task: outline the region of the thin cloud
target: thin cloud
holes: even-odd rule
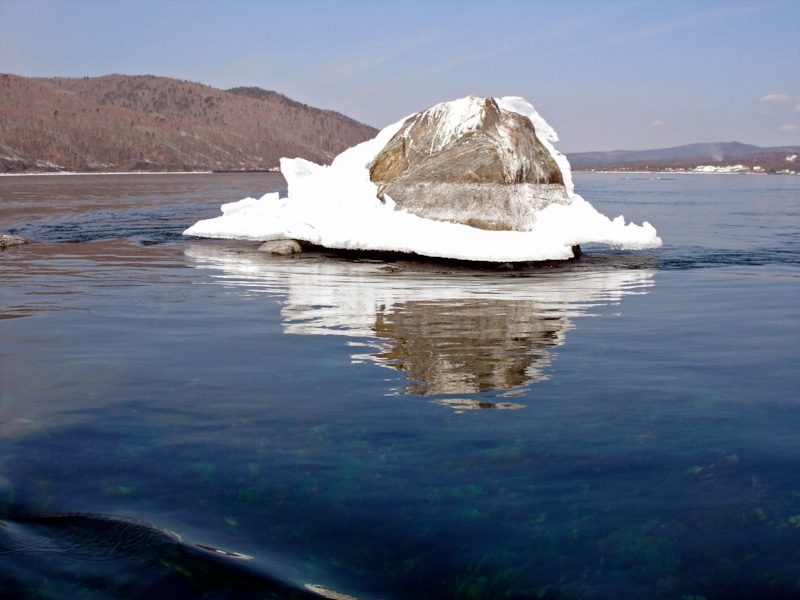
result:
[[[760,98],[759,101],[761,102],[777,104],[794,104],[794,112],[800,112],[800,96],[793,96],[786,94],[780,93],[778,94],[768,94]]]
[[[732,7],[716,8],[691,14],[684,14],[679,17],[663,20],[658,23],[648,26],[644,26],[628,32],[587,45],[579,45],[570,49],[584,51],[642,41],[672,33],[677,31],[711,22],[716,22],[720,20],[754,12],[758,9],[754,6],[746,6],[742,7]]]
[[[793,132],[798,130],[798,126],[793,124],[787,124],[780,127],[780,130],[784,132]]]
[[[800,102],[800,97],[793,97],[786,94],[768,94],[759,99],[760,102],[783,103],[793,103]]]
[[[350,60],[346,62],[342,62],[335,65],[326,64],[325,68],[318,76],[318,87],[331,85],[345,81],[363,72],[387,61],[387,57],[380,55],[367,55],[359,57],[354,57]]]
[[[315,90],[342,84],[380,65],[400,61],[416,50],[429,46],[437,42],[441,35],[440,31],[436,29],[428,29],[411,35],[394,40],[390,46],[383,41],[374,39],[365,41],[358,52],[345,57],[335,53],[317,70]]]
[[[472,53],[464,54],[456,58],[433,64],[428,68],[421,71],[425,76],[429,77],[440,74],[471,64],[482,62],[489,60],[500,58],[508,54],[511,51],[503,47],[494,48],[490,48],[483,51],[479,51]]]
[[[664,120],[658,119],[654,121],[653,121],[651,125],[653,127],[663,127],[665,124]]]

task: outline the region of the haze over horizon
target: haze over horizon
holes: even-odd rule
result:
[[[569,152],[662,148],[700,142],[734,141],[761,146],[800,145],[800,37],[796,33],[800,15],[800,2],[789,0],[676,1],[612,0],[605,2],[474,1],[336,2],[317,0],[281,2],[182,0],[109,3],[101,0],[0,0],[0,72],[32,77],[83,77],[119,73],[131,75],[149,74],[189,80],[224,89],[240,86],[255,86],[276,91],[309,105],[334,110],[379,128],[437,103],[469,95],[524,96],[559,133],[558,150]]]

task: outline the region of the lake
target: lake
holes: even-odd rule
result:
[[[199,219],[218,215],[221,203],[286,189],[280,174],[161,175],[0,177],[0,229],[39,240],[0,252],[0,596],[11,598],[330,598],[337,599],[644,598],[707,599],[800,597],[800,178],[787,176],[576,174],[576,190],[605,215],[654,224],[665,247],[640,253],[588,246],[578,261],[512,269],[476,268],[466,264],[313,252],[289,258],[257,254],[255,243],[184,238],[180,232]]]

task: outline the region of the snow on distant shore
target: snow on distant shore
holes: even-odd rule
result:
[[[572,246],[593,242],[629,249],[653,248],[662,245],[654,227],[646,222],[641,225],[626,224],[622,215],[612,220],[598,212],[574,190],[568,160],[552,146],[558,139],[555,132],[528,102],[521,98],[511,97],[498,100],[500,107],[530,117],[540,140],[556,161],[562,173],[572,203],[565,205],[552,204],[538,212],[535,225],[531,231],[493,231],[423,218],[395,208],[390,198],[384,203],[377,198],[377,186],[370,181],[368,166],[400,128],[405,119],[385,128],[373,139],[353,147],[338,155],[330,166],[322,166],[300,158],[281,158],[281,170],[288,184],[288,197],[282,198],[275,192],[258,199],[248,198],[222,206],[222,216],[197,222],[183,233],[199,237],[256,240],[295,239],[334,249],[408,252],[430,257],[493,262],[514,262],[569,259],[573,256]],[[452,133],[469,120],[470,115],[455,114],[455,123],[446,129]]]

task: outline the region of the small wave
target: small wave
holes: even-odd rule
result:
[[[800,254],[796,251],[789,248],[760,248],[741,250],[698,248],[690,249],[686,248],[667,253],[659,261],[657,268],[664,270],[683,270],[713,268],[737,266],[742,267],[769,266],[781,266],[800,265]]]
[[[32,238],[40,242],[51,243],[71,243],[126,238],[146,245],[181,239],[183,231],[187,225],[175,211],[170,209],[148,211],[140,210],[114,211],[106,210],[42,221],[22,227],[15,228],[12,232]]]

